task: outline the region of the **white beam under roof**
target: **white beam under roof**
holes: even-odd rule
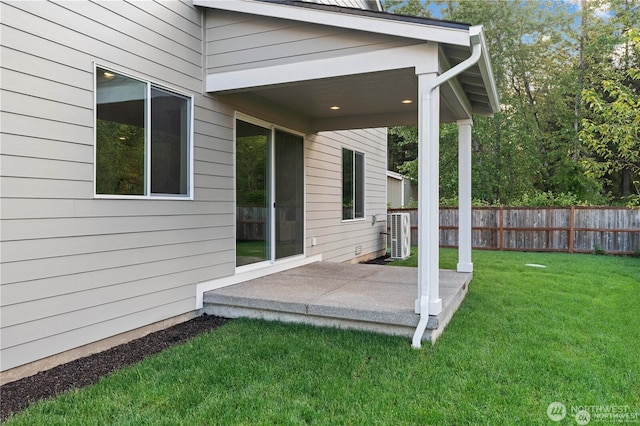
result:
[[[368,15],[361,15],[338,13],[328,10],[301,7],[282,3],[247,0],[224,1],[218,0],[193,0],[194,5],[222,10],[297,21],[376,33],[408,38],[425,41],[431,41],[463,46],[470,46],[470,35],[468,30],[443,26],[403,21],[399,21]]]
[[[434,55],[438,45],[432,43],[423,43],[415,45],[386,49],[370,52],[294,63],[214,73],[206,76],[206,91],[211,92],[229,92],[276,85],[349,75],[353,75],[407,68],[416,68],[416,73],[423,73],[436,70],[437,64],[429,61]]]

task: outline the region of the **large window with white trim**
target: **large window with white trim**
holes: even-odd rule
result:
[[[342,208],[343,212],[342,217],[343,220],[359,219],[364,218],[365,193],[364,188],[365,173],[364,170],[364,154],[347,148],[342,148]]]
[[[153,84],[130,77],[102,67],[96,67],[96,141],[95,190],[97,195],[188,197],[192,195],[192,98]]]

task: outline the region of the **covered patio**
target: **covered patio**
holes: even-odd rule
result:
[[[409,337],[413,335],[420,319],[413,310],[418,272],[416,268],[361,264],[339,264],[324,262],[317,262],[303,266],[210,291],[204,293],[204,311],[210,314],[231,318],[244,317],[371,331]],[[441,334],[466,295],[472,274],[445,270],[439,270],[440,295],[443,308],[438,314],[430,316],[422,341],[433,341]]]
[[[379,270],[380,281],[369,279],[375,267],[332,264],[300,268],[240,284],[240,278],[225,281],[236,285],[207,293],[221,285],[199,286],[204,296],[198,300],[213,303],[233,297],[242,300],[244,291],[253,296],[244,299],[260,301],[261,285],[283,295],[268,302],[271,308],[263,311],[277,320],[294,315],[290,310],[314,309],[322,305],[325,312],[334,312],[340,320],[364,325],[363,317],[377,315],[381,318],[402,317],[401,325],[388,320],[387,327],[414,327],[412,345],[419,348],[427,330],[436,318],[445,318],[456,304],[445,297],[451,284],[465,290],[473,271],[471,255],[471,137],[474,114],[489,116],[500,109],[482,26],[295,1],[231,1],[195,0],[194,4],[211,9],[210,31],[233,24],[239,39],[257,44],[243,50],[252,54],[250,60],[227,54],[212,43],[208,56],[206,90],[246,113],[310,134],[327,131],[407,125],[417,125],[419,132],[419,241],[415,242],[420,247],[417,271]],[[439,124],[445,122],[456,122],[459,130],[459,254],[456,273],[439,271]],[[265,30],[260,36],[243,34],[242,23],[254,17],[263,19]],[[317,268],[333,278],[328,284],[307,274],[305,268]],[[280,280],[291,282],[295,276],[297,285],[286,292],[286,282],[275,285]],[[353,277],[351,285],[340,278],[340,273]],[[312,315],[315,319],[328,321],[329,316]],[[374,287],[379,294],[375,299],[369,297]],[[356,318],[348,318],[351,311],[360,313]],[[401,285],[395,275],[402,274]],[[315,306],[324,300],[332,303]]]

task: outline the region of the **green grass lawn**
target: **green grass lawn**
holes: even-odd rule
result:
[[[265,241],[236,241],[236,256],[242,257],[240,256],[255,257],[265,259],[265,255],[266,249]]]
[[[68,424],[87,425],[110,424],[209,424],[232,425],[238,424],[471,425],[557,424],[575,425],[572,406],[625,406],[631,414],[640,412],[640,259],[605,256],[475,251],[474,260],[475,273],[467,297],[436,345],[417,350],[411,348],[409,339],[357,332],[240,319],[117,373],[86,389],[65,394],[53,401],[41,403],[9,420],[8,424]],[[550,402],[563,402],[569,412],[565,419],[555,424],[546,414]],[[441,250],[441,267],[455,268],[456,250]],[[544,264],[546,268],[526,267],[526,263]]]

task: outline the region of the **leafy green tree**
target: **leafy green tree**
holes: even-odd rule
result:
[[[481,152],[475,151],[474,162],[479,162],[482,171],[474,173],[474,178],[486,181],[491,190],[490,194],[485,193],[481,197],[493,202],[508,202],[525,194],[560,189],[555,187],[558,172],[569,160],[571,139],[578,137],[567,126],[566,117],[571,117],[573,107],[565,102],[566,92],[559,84],[558,76],[571,67],[567,59],[571,53],[565,48],[565,35],[574,20],[573,15],[559,4],[550,2],[510,1],[493,0],[481,2],[467,1],[456,2],[457,7],[450,6],[451,15],[447,18],[484,25],[490,54],[503,106],[503,111],[492,118],[475,118],[474,132],[484,147]]]
[[[619,40],[625,29],[640,27],[639,0],[582,0],[578,3],[571,1],[483,0],[448,0],[421,2],[402,2],[394,0],[385,2],[391,10],[428,16],[431,11],[438,10],[445,19],[483,25],[503,110],[492,118],[474,117],[473,140],[473,196],[491,202],[508,203],[525,199],[536,199],[536,194],[572,194],[579,199],[594,203],[606,202],[606,192],[616,185],[615,179],[629,182],[629,168],[618,170],[608,169],[600,153],[581,136],[584,119],[594,114],[583,98],[595,92],[605,100],[613,96],[601,86],[604,81],[619,81],[622,74],[611,58],[616,51],[629,51],[629,43]],[[454,127],[441,127],[441,193],[448,198],[455,198],[457,190],[455,183],[457,146]],[[397,169],[417,172],[418,166],[413,158]],[[609,171],[602,176],[593,172],[594,163]],[[628,66],[638,57],[627,55],[620,61]],[[393,130],[396,139],[404,140],[403,131]],[[626,75],[624,85],[631,88],[630,77]],[[611,183],[605,187],[605,177]],[[620,191],[613,191],[614,196],[620,195]]]
[[[144,169],[145,163],[144,157],[145,141],[144,128],[127,124],[98,119],[96,129],[96,158],[96,194],[112,194],[143,195],[145,191],[145,173]]]
[[[266,179],[267,143],[267,138],[263,135],[245,136],[236,138],[236,185],[237,201],[238,205],[253,206],[264,206],[266,203],[266,189],[267,183]]]
[[[424,1],[420,0],[383,0],[385,10],[389,11],[396,14],[400,14],[413,16],[417,16],[430,17],[431,15]]]
[[[588,173],[598,178],[622,175],[622,196],[629,196],[633,186],[636,204],[640,199],[640,34],[637,28],[631,28],[624,35],[623,42],[620,46],[625,50],[617,58],[617,66],[622,67],[624,72],[612,73],[597,86],[583,91],[582,96],[590,112],[589,116],[584,119],[580,135],[592,155],[585,157],[583,161]]]
[[[418,149],[417,128],[414,126],[403,126],[399,127],[393,127],[389,129],[388,136],[388,169],[396,172],[405,173],[401,170],[401,166],[406,162],[411,161],[416,159],[418,154]],[[409,176],[417,182],[417,173],[416,176]]]

